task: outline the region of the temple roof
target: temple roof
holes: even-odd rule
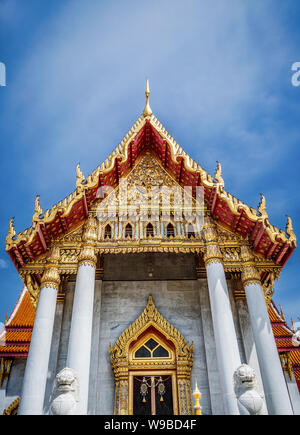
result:
[[[296,238],[293,230],[291,220],[289,216],[285,233],[269,223],[265,199],[263,194],[257,210],[240,201],[225,190],[222,175],[222,169],[219,162],[214,177],[209,174],[187,154],[152,113],[149,103],[149,85],[147,81],[146,94],[146,105],[143,113],[115,149],[102,164],[95,169],[86,179],[77,164],[76,189],[68,196],[43,213],[39,203],[39,196],[36,197],[31,227],[16,235],[13,218],[9,223],[9,231],[6,240],[6,250],[18,270],[29,262],[43,256],[51,244],[53,239],[58,239],[69,233],[83,223],[93,205],[100,201],[100,190],[101,186],[117,187],[120,179],[127,176],[139,158],[147,152],[154,154],[166,171],[182,186],[192,186],[194,193],[196,186],[204,186],[204,199],[213,218],[224,227],[248,240],[257,254],[272,259],[279,267],[284,265],[296,247]]]
[[[30,343],[35,316],[35,311],[32,304],[29,293],[25,286],[22,290],[17,302],[3,329],[0,333],[0,357],[20,357],[22,358],[27,357]]]

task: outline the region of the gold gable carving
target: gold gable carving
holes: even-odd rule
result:
[[[147,153],[135,167],[127,177],[127,182],[129,187],[133,187],[138,184],[147,188],[147,190],[154,186],[166,186],[171,187],[177,185],[175,181],[162,167],[151,153]]]
[[[160,191],[161,199],[160,203],[162,203],[165,198],[170,201],[170,212],[174,212],[176,207],[176,201],[174,201],[174,193],[177,190],[172,190],[172,188],[177,188],[179,192],[183,193],[184,190],[176,181],[161,165],[151,153],[146,153],[140,160],[124,180],[126,181],[127,195],[127,206],[129,211],[132,206],[136,209],[136,204],[137,196],[139,196],[139,202],[143,208],[147,209],[150,213],[151,207],[151,194],[156,203],[155,188],[162,188]],[[110,192],[106,198],[105,197],[101,203],[101,209],[103,210],[107,207],[118,206],[118,199],[124,198],[122,189],[124,188],[120,183],[114,190]],[[196,200],[191,196],[191,202],[194,208],[196,205]],[[170,189],[171,194],[169,199],[167,196],[169,194],[164,188]],[[121,207],[119,207],[119,214],[121,214]]]

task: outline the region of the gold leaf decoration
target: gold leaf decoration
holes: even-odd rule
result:
[[[40,196],[38,195],[37,195],[35,200],[34,213],[32,219],[33,225],[34,225],[39,221],[39,217],[43,214],[43,211],[40,205],[39,200]]]
[[[85,179],[85,178],[80,168],[79,162],[76,167],[76,188],[78,188],[82,187],[82,184]]]
[[[217,162],[217,168],[214,177],[218,184],[219,190],[222,191],[223,189],[225,184],[223,179],[222,176],[222,168],[220,162]]]
[[[290,217],[288,215],[287,218],[286,233],[289,237],[289,241],[290,243],[294,243],[296,246],[296,236],[294,232],[293,233],[292,221]]]

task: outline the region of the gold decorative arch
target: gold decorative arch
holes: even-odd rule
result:
[[[176,380],[176,389],[178,408],[178,413],[182,415],[191,415],[193,411],[190,381],[191,370],[193,365],[193,342],[190,346],[181,333],[160,314],[155,306],[151,294],[148,299],[147,305],[142,314],[122,333],[113,347],[110,345],[109,349],[112,367],[115,377],[115,414],[129,414],[133,411],[130,406],[129,389],[129,380],[130,372],[137,370],[141,371],[146,370],[170,370],[174,372]],[[142,361],[133,357],[133,350],[137,348],[137,344],[140,339],[144,342],[147,335],[151,336],[155,336],[164,346],[170,350],[170,357],[165,359],[161,358],[153,358]]]

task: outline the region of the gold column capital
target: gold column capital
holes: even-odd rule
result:
[[[89,215],[86,222],[84,226],[82,237],[82,244],[81,251],[78,258],[78,262],[79,266],[82,265],[89,265],[95,268],[97,261],[97,256],[95,250],[95,243],[97,239],[97,219],[93,216]]]
[[[50,287],[54,288],[58,290],[59,289],[60,279],[59,268],[60,254],[60,250],[59,248],[55,243],[51,248],[47,258],[47,263],[42,277],[41,284],[40,288],[46,287]]]
[[[203,230],[203,235],[205,243],[204,260],[206,266],[211,263],[222,263],[223,258],[218,242],[218,237],[215,225],[210,217],[205,217],[204,221]]]
[[[261,284],[260,276],[255,264],[254,256],[251,249],[249,245],[245,244],[241,244],[241,249],[242,271],[241,278],[244,286],[252,284]]]

